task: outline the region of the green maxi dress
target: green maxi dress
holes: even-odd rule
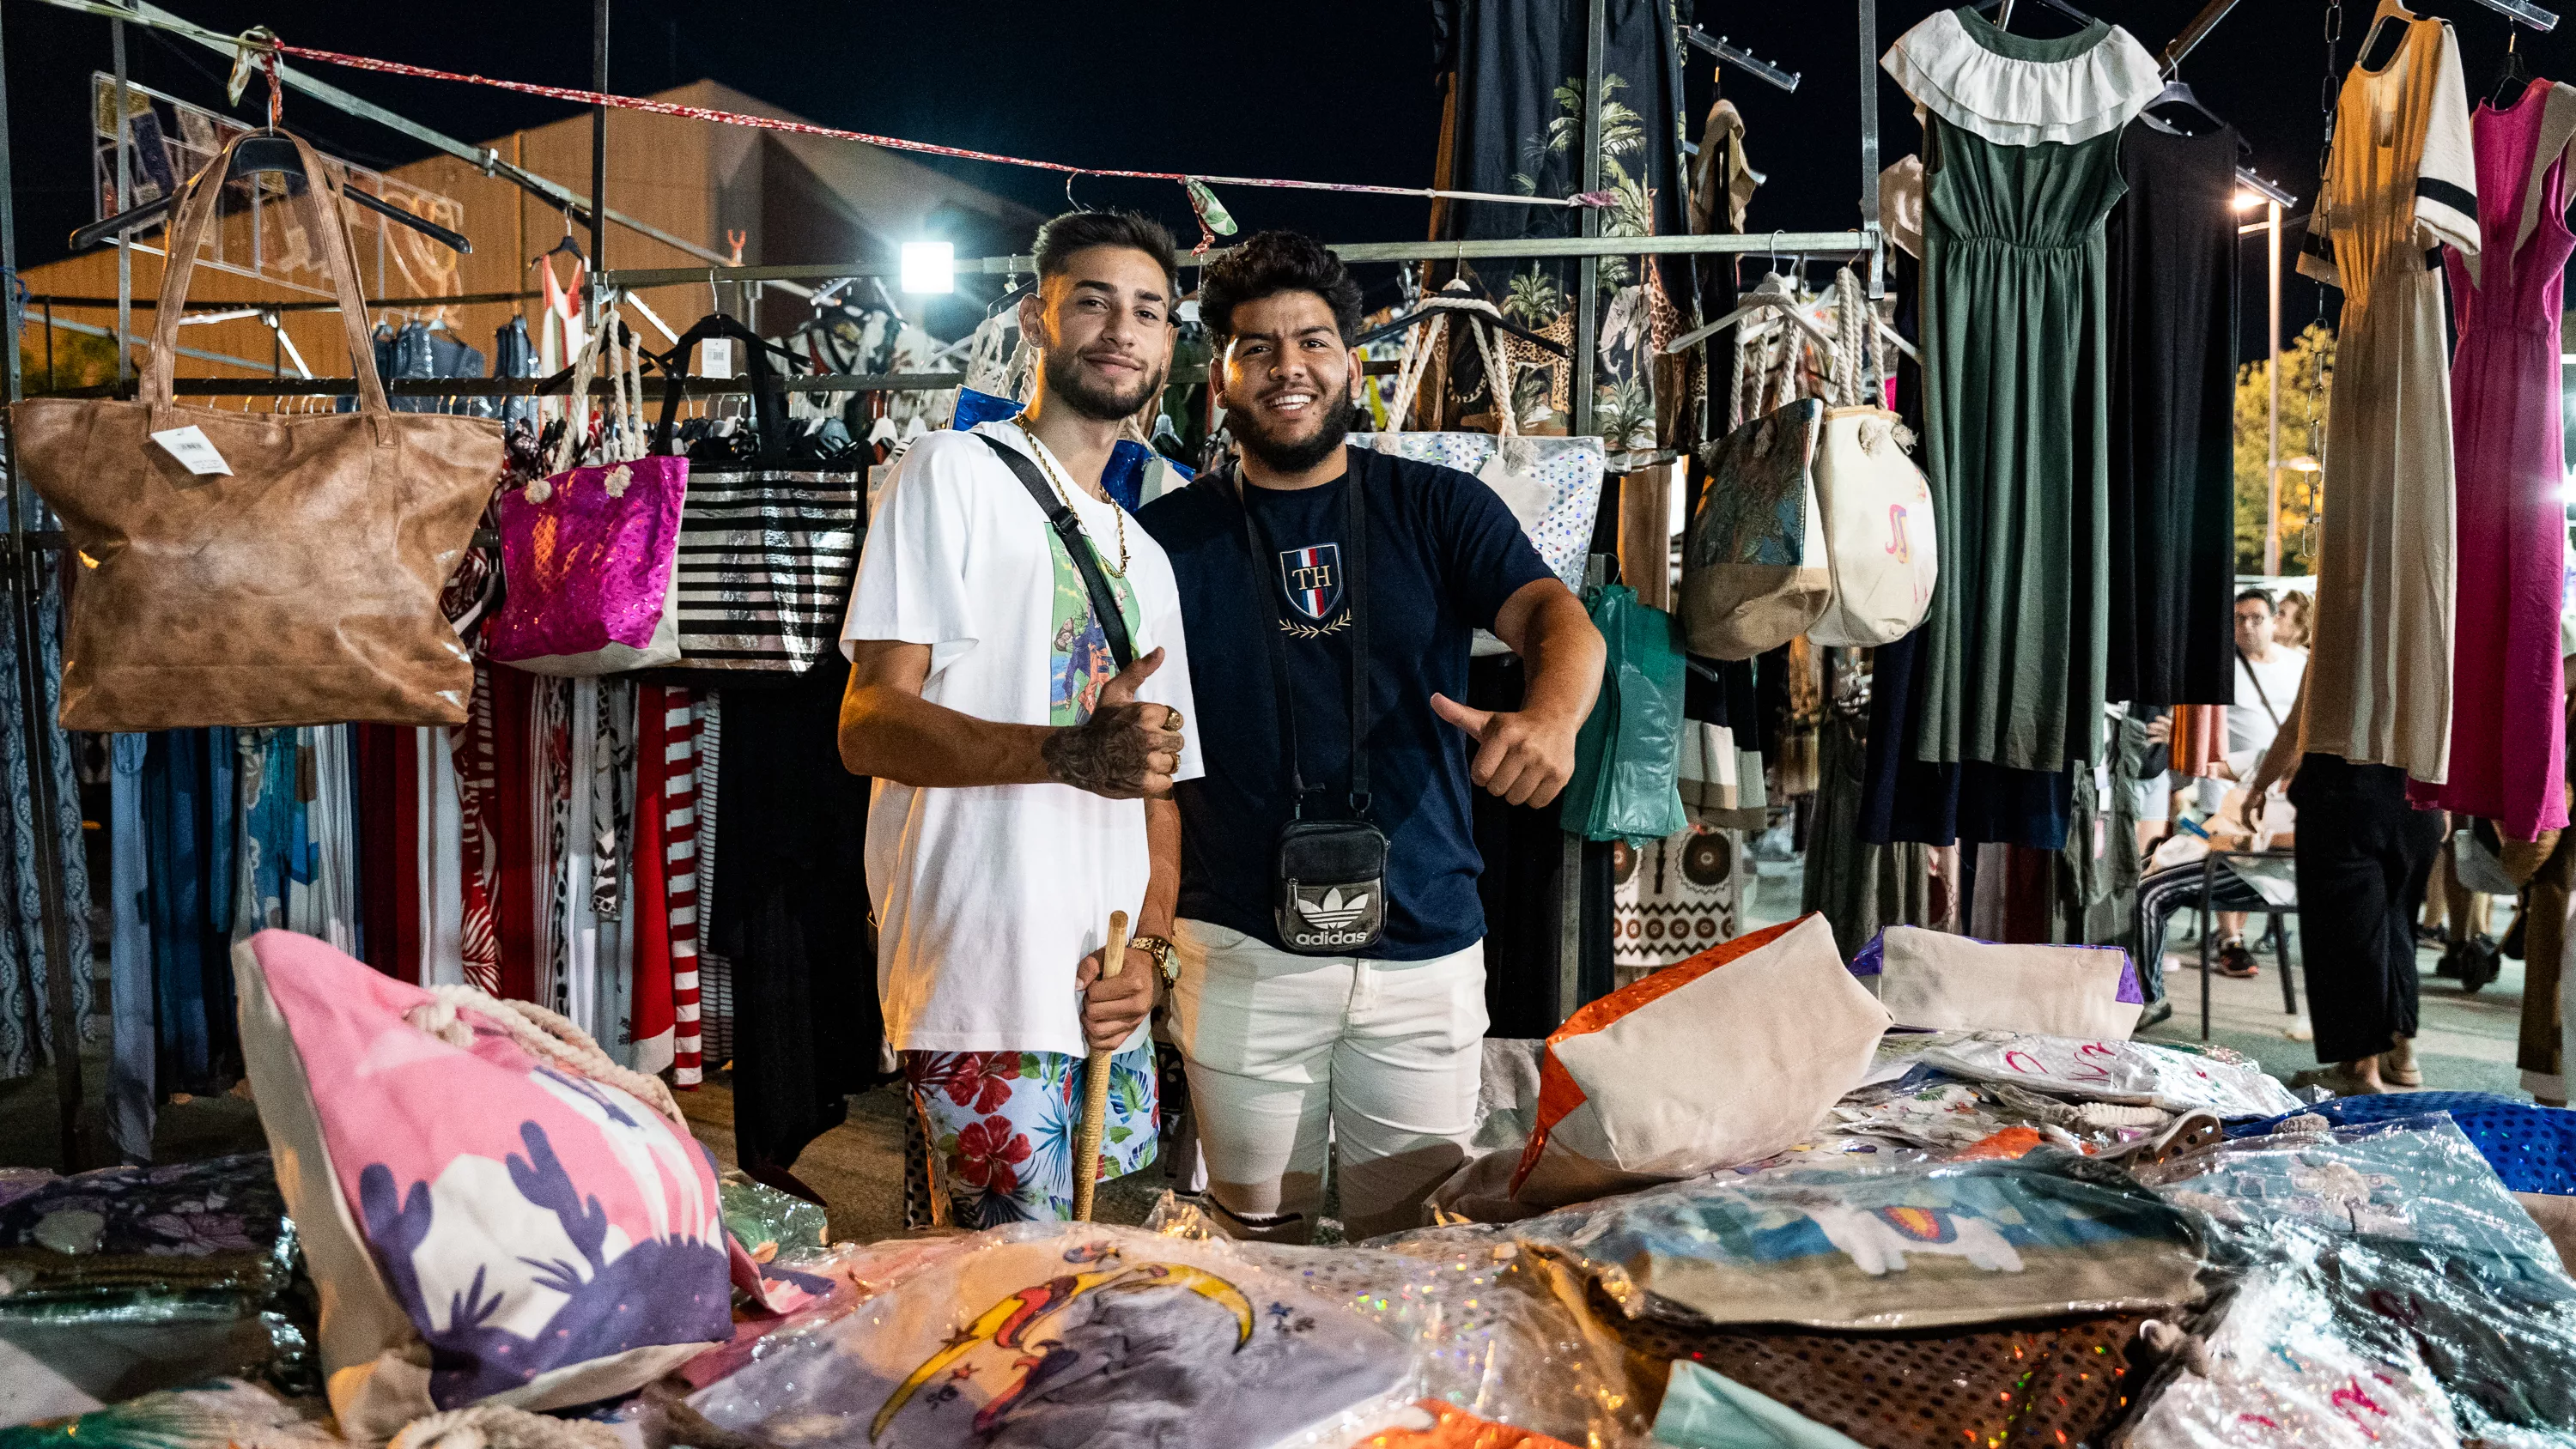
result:
[[[1924,326],[1928,468],[1943,564],[1923,629],[1924,698],[1913,744],[1917,758],[2053,772],[2099,753],[2108,654],[2109,504],[2105,217],[2124,191],[2117,150],[2121,128],[2162,88],[2153,60],[2124,29],[2097,22],[2071,37],[2035,39],[2009,33],[1965,9],[1935,14],[1894,43],[1882,63],[1914,99],[1925,128]]]

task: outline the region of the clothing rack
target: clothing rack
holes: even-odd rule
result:
[[[1560,258],[1579,262],[1573,424],[1579,433],[1593,432],[1600,259],[1606,256],[1802,252],[1866,256],[1873,295],[1880,289],[1884,258],[1878,226],[1877,0],[1855,0],[1861,131],[1858,230],[1745,235],[1603,238],[1600,208],[1583,208],[1581,237],[1499,241],[1349,243],[1334,248],[1348,262]],[[6,460],[9,517],[5,543],[11,629],[18,645],[21,715],[28,743],[41,936],[49,967],[47,1003],[65,1167],[75,1171],[96,1162],[83,1094],[70,972],[74,962],[53,824],[58,808],[36,607],[43,569],[58,566],[62,539],[28,528],[38,508],[19,478],[13,445]],[[279,62],[279,84],[352,116],[368,119],[516,185],[555,207],[588,216],[592,229],[591,307],[596,311],[614,290],[709,279],[774,285],[798,295],[812,295],[802,281],[894,274],[890,263],[740,267],[726,255],[617,213],[606,205],[604,130],[594,115],[593,175],[588,197],[504,161],[495,150],[466,144]],[[1582,189],[1598,191],[1606,0],[1588,0]],[[609,221],[705,261],[705,267],[598,271]],[[1582,842],[1568,835],[1557,1015],[1579,1006],[1580,914],[1576,885]],[[347,379],[183,379],[176,390],[185,395],[330,395],[355,389]],[[124,20],[157,25],[231,58],[217,37],[144,0],[80,3],[66,5],[109,18],[120,52]],[[896,391],[956,386],[957,374],[896,374],[879,376],[831,375],[782,380],[789,391]],[[517,396],[537,392],[541,379],[434,379],[391,382],[394,395]],[[0,78],[0,280],[17,276],[4,77]],[[594,0],[593,83],[604,92],[611,0]],[[1013,255],[963,264],[960,271],[1032,274],[1033,259]],[[12,285],[0,299],[0,318],[14,337],[23,327],[22,302]],[[684,384],[690,394],[742,391],[746,382],[691,377]],[[13,346],[5,363],[8,400],[24,396],[19,354]],[[118,334],[134,300],[121,265]],[[280,303],[261,310],[322,310],[332,303]],[[131,253],[131,236],[119,236],[120,262]],[[457,299],[419,299],[415,305],[453,304]]]
[[[1726,63],[1784,91],[1794,93],[1802,78],[1801,73],[1789,71],[1762,61],[1731,43],[1726,36],[1711,37],[1696,25],[1683,31],[1683,37],[1688,43]]]

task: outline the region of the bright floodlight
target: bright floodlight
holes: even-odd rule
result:
[[[2232,206],[2237,211],[2242,212],[2251,210],[2263,204],[2266,199],[2262,194],[2250,189],[2239,189],[2232,198]]]
[[[955,257],[953,244],[945,241],[905,242],[901,249],[901,290],[907,293],[954,293]]]

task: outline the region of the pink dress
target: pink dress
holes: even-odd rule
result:
[[[2560,619],[2565,573],[2564,455],[2561,410],[2562,273],[2576,244],[2562,218],[2567,202],[2565,152],[2576,135],[2576,88],[2536,80],[2509,110],[2479,105],[2473,120],[2483,277],[2473,284],[2457,253],[2446,254],[2460,337],[2451,377],[2457,486],[2457,593],[2449,777],[2441,785],[2409,784],[2414,803],[2492,819],[2506,837],[2523,841],[2568,824]]]

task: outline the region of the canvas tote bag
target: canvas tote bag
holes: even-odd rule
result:
[[[1705,474],[1684,534],[1681,615],[1690,652],[1729,661],[1754,658],[1805,632],[1823,613],[1832,592],[1822,514],[1813,469],[1822,428],[1823,404],[1815,398],[1797,398],[1743,422],[1701,454]],[[1795,390],[1801,347],[1796,329],[1782,325],[1779,396]]]
[[[358,721],[449,726],[466,720],[472,662],[438,606],[442,587],[468,545],[504,461],[500,421],[390,409],[377,369],[354,258],[323,159],[299,138],[257,131],[238,139],[193,179],[174,217],[152,344],[135,401],[36,399],[12,407],[12,437],[31,485],[60,516],[69,542],[91,561],[72,596],[62,691],[62,724],[90,731],[146,731],[207,725],[286,726]],[[358,386],[358,412],[288,416],[179,406],[172,385],[178,326],[190,278],[236,154],[245,143],[292,143],[307,179],[294,194],[335,292]],[[165,443],[189,453],[198,473]]]
[[[846,610],[865,527],[866,468],[802,453],[791,433],[786,403],[765,339],[720,314],[697,323],[666,355],[668,381],[653,454],[674,455],[678,410],[691,351],[708,336],[734,336],[747,358],[757,426],[751,449],[731,460],[690,462],[677,563],[679,664],[650,672],[648,682],[702,688],[784,684],[805,673],[833,648]]]
[[[1910,632],[1925,616],[1937,572],[1935,523],[1928,483],[1907,452],[1910,439],[1897,415],[1883,406],[1868,302],[1854,274],[1846,267],[1836,276],[1841,318],[1835,369],[1836,405],[1825,411],[1813,464],[1815,493],[1820,509],[1831,586],[1826,607],[1806,633],[1813,642],[1827,646],[1872,647],[1892,642]]]
[[[1393,456],[1449,467],[1477,476],[1505,502],[1551,572],[1579,596],[1583,592],[1588,551],[1603,489],[1607,452],[1598,437],[1526,437],[1519,435],[1513,407],[1500,405],[1500,435],[1463,431],[1354,434],[1349,443]],[[1492,304],[1458,295],[1433,299],[1427,319],[1414,330],[1401,363],[1390,420],[1408,417],[1431,358],[1439,355],[1449,313],[1457,311],[1478,345],[1497,397],[1510,398],[1514,376],[1509,354],[1495,345],[1491,329],[1477,320]],[[1479,630],[1473,648],[1478,655],[1507,652],[1497,638]]]

